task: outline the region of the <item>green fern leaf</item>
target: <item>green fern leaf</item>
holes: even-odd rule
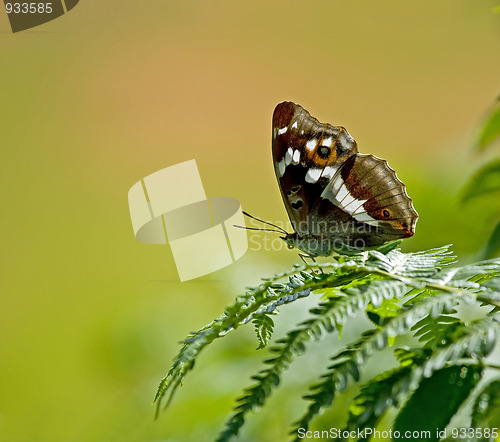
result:
[[[405,254],[394,248],[366,251],[348,256],[338,256],[336,262],[296,266],[291,270],[266,279],[257,287],[249,289],[224,311],[223,315],[186,338],[180,351],[158,389],[156,398],[157,412],[165,398],[168,405],[201,351],[215,340],[246,324],[253,322],[261,348],[269,343],[274,327],[272,317],[280,306],[284,306],[314,293],[323,295],[324,301],[310,311],[311,317],[267,349],[272,356],[264,362],[266,367],[252,378],[254,382],[237,401],[234,412],[219,437],[220,441],[230,440],[239,433],[248,413],[262,407],[269,396],[279,385],[283,374],[296,357],[304,353],[309,342],[320,340],[325,334],[341,330],[343,325],[358,312],[365,311],[375,319],[379,328],[365,332],[359,340],[346,347],[335,356],[319,382],[310,388],[308,411],[296,425],[306,429],[314,417],[333,402],[338,394],[346,389],[351,382],[358,382],[364,365],[373,354],[387,347],[394,338],[409,332],[411,328],[423,344],[423,348],[394,350],[401,366],[364,390],[352,409],[350,422],[376,422],[390,405],[398,406],[427,378],[450,365],[458,365],[461,358],[480,359],[489,352],[497,338],[500,309],[500,258],[457,268],[448,267],[456,260],[447,246],[427,251]],[[451,316],[459,302],[480,303],[493,306],[484,323],[477,322],[465,325]],[[317,274],[310,271],[313,267],[322,269],[322,273]]]
[[[445,330],[443,337],[443,343],[439,350],[428,348],[406,349],[397,349],[395,353],[400,363],[400,367],[378,376],[373,379],[363,387],[351,406],[347,430],[370,428],[374,428],[388,408],[392,406],[396,407],[405,401],[412,391],[420,387],[422,378],[432,376],[435,371],[440,370],[448,363],[456,364],[461,357],[484,357],[491,351],[499,332],[498,322],[492,323],[491,318],[473,323],[469,326],[461,324],[462,331],[458,332],[453,329]],[[482,367],[478,364],[468,367],[467,376],[481,372]],[[465,397],[460,400],[454,396],[455,406],[453,413],[443,420],[447,423]],[[434,398],[437,394],[439,387],[432,387]],[[462,338],[453,341],[452,336],[462,335]],[[410,416],[414,416],[415,412],[409,412]],[[444,413],[436,413],[442,417]],[[454,358],[448,359],[451,354]],[[452,378],[448,377],[446,383]],[[406,420],[406,416],[400,419]],[[448,391],[452,396],[453,392]],[[424,384],[423,389],[427,389]],[[493,331],[489,330],[493,327]]]
[[[360,392],[349,408],[349,417],[346,430],[348,431],[369,428],[375,428],[386,410],[391,406],[397,407],[400,401],[403,401],[410,391],[410,380],[411,368],[408,364],[389,371],[377,376],[368,383],[362,387]]]
[[[368,256],[365,263],[365,268],[373,270],[380,270],[392,275],[396,275],[412,277],[430,277],[436,274],[442,268],[450,265],[457,261],[450,250],[450,245],[421,252],[404,254],[397,250],[393,250],[386,255],[376,251],[367,252]]]
[[[317,307],[310,310],[313,317],[299,325],[299,328],[288,333],[286,337],[277,341],[276,345],[270,348],[274,356],[264,362],[269,367],[261,371],[259,375],[252,378],[258,383],[244,390],[245,394],[237,400],[238,404],[235,408],[235,412],[226,423],[226,429],[219,435],[218,442],[227,441],[238,434],[239,430],[244,423],[246,414],[250,411],[254,411],[261,407],[274,388],[278,386],[282,374],[297,356],[305,352],[307,341],[321,339],[324,335],[342,327],[346,320],[357,312],[366,308],[375,290],[363,290],[359,288],[350,287],[347,294],[340,292],[332,293],[329,299]],[[363,286],[371,281],[359,280],[358,284]],[[401,285],[400,281],[391,281],[388,283]]]
[[[263,313],[258,315],[254,315],[253,324],[254,322],[256,334],[259,342],[257,349],[259,349],[266,347],[272,335],[274,327],[274,322],[269,313]]]
[[[450,335],[450,330],[457,329],[462,325],[459,319],[449,315],[456,314],[456,309],[451,309],[453,310],[442,312],[444,313],[437,317],[433,317],[430,315],[417,322],[410,330],[414,332],[414,336],[419,338],[418,341],[423,343],[425,348],[426,347],[432,348],[444,345],[446,344],[445,334]],[[449,337],[453,340],[453,334]]]
[[[300,298],[300,293],[308,295],[311,290],[342,286],[363,277],[368,274],[367,270],[358,267],[352,260],[341,263],[330,263],[323,266],[332,272],[318,275],[305,273],[305,270],[316,266],[295,266],[292,270],[278,274],[271,278],[265,279],[263,283],[257,287],[249,290],[245,295],[237,298],[235,303],[226,309],[223,315],[201,329],[193,333],[184,340],[184,344],[167,374],[160,383],[154,401],[157,405],[157,416],[164,398],[167,397],[166,406],[168,406],[187,373],[193,368],[195,360],[199,353],[216,339],[224,336],[238,327],[251,321],[254,314],[259,314],[267,310],[272,311],[282,300],[282,304],[289,303]],[[288,284],[283,284],[278,281],[286,277],[293,277]]]
[[[301,266],[268,279],[261,285],[248,291],[244,296],[237,298],[234,304],[226,309],[223,315],[201,329],[191,334],[183,341],[183,345],[167,374],[160,383],[154,401],[157,405],[157,416],[165,395],[167,398],[166,406],[168,406],[187,373],[193,368],[195,359],[204,348],[216,339],[226,335],[240,326],[251,321],[254,314],[258,314],[268,309],[272,311],[280,299],[285,303],[300,298],[293,295],[305,292],[311,288],[305,288],[296,283],[301,279],[295,279],[287,285],[279,283],[282,278],[292,276],[305,270],[305,266]],[[313,274],[308,281],[309,287],[324,286]]]
[[[474,428],[492,428],[498,425],[500,421],[500,380],[497,379],[487,384],[478,396],[473,407],[471,427]]]
[[[353,364],[358,372],[361,367],[372,354],[387,347],[389,338],[401,335],[408,331],[414,322],[426,317],[430,310],[439,313],[451,310],[458,302],[456,295],[449,293],[443,293],[431,298],[426,298],[408,307],[398,316],[388,321],[384,328],[372,331],[370,335],[365,335],[352,346],[332,359],[334,363],[328,369],[321,377],[324,381],[311,387],[313,393],[305,397],[311,401],[307,413],[295,424],[294,434],[297,434],[298,428],[308,428],[312,419],[326,407],[330,406],[336,394],[346,390]],[[423,366],[429,371],[431,366]]]
[[[368,319],[378,326],[382,328],[389,318],[395,317],[398,315],[398,311],[401,309],[400,300],[396,298],[391,299],[383,299],[382,303],[377,307],[370,305],[367,307],[366,312]],[[406,291],[409,291],[405,284]]]
[[[437,431],[443,431],[479,380],[482,367],[478,365],[472,365],[464,366],[456,365],[437,370],[429,377],[421,381],[418,388],[413,394],[399,414],[394,425],[394,431],[399,431],[401,435],[409,431],[426,432],[430,436],[425,439],[438,442]]]

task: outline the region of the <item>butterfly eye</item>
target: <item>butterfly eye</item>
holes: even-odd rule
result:
[[[390,216],[390,215],[389,211],[384,209],[382,213],[383,213],[384,217],[386,217],[386,218]]]

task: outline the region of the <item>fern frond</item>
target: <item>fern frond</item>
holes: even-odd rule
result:
[[[425,347],[406,351],[401,349],[396,351],[400,365],[399,369],[379,378],[381,405],[370,404],[376,395],[367,390],[357,403],[358,417],[363,413],[369,423],[380,417],[384,407],[397,404],[417,386],[421,380],[447,364],[453,364],[460,357],[482,357],[497,337],[500,306],[500,258],[458,268],[448,268],[456,260],[447,246],[441,248],[416,253],[404,254],[390,246],[383,253],[379,250],[371,250],[348,256],[338,256],[336,262],[296,266],[291,270],[266,279],[257,287],[250,289],[213,322],[188,336],[168,373],[161,382],[156,395],[157,413],[164,398],[168,405],[200,352],[216,339],[224,336],[242,325],[253,322],[261,348],[267,345],[273,332],[274,324],[272,317],[280,307],[313,294],[322,294],[326,300],[310,311],[311,317],[299,325],[269,349],[272,355],[265,363],[266,367],[253,377],[255,384],[245,389],[218,440],[225,441],[238,434],[248,412],[259,409],[279,384],[283,374],[296,357],[304,352],[308,343],[336,330],[340,331],[347,320],[363,309],[376,323],[379,328],[364,333],[360,339],[332,358],[332,363],[308,396],[309,404],[307,412],[296,424],[299,428],[307,428],[312,419],[333,401],[338,394],[346,389],[351,380],[358,381],[360,370],[373,354],[387,347],[394,338],[409,332],[412,327]],[[459,302],[488,304],[493,306],[487,317],[489,322],[496,321],[488,335],[476,322],[468,328],[451,316]],[[323,274],[309,272],[314,268],[322,268]],[[387,398],[387,393],[393,396],[392,403]],[[385,391],[392,384],[392,392]]]
[[[252,378],[258,383],[244,390],[247,394],[237,399],[238,404],[235,408],[235,412],[226,424],[226,428],[219,437],[218,442],[226,441],[238,434],[240,428],[244,423],[245,415],[250,411],[254,411],[261,407],[274,388],[278,386],[282,374],[292,362],[295,357],[301,355],[305,350],[305,346],[309,340],[318,340],[326,333],[330,333],[341,328],[348,318],[365,309],[370,303],[380,305],[381,299],[389,299],[393,297],[401,298],[409,290],[403,282],[393,280],[383,281],[359,280],[356,285],[348,288],[343,292],[337,291],[326,302],[309,311],[314,317],[300,324],[298,328],[288,333],[287,337],[278,341],[270,350],[276,356],[264,362],[270,366]]]
[[[366,310],[366,315],[369,320],[374,324],[382,328],[386,322],[389,318],[397,316],[400,309],[401,309],[400,300],[398,299],[384,299],[381,305],[377,307],[373,307],[372,305],[369,305]]]
[[[375,428],[378,423],[385,412],[390,406],[397,407],[402,399],[404,399],[410,390],[410,385],[411,365],[406,365],[386,372],[376,377],[362,387],[360,392],[349,408],[349,416],[346,430],[371,428]]]
[[[274,312],[279,306],[293,302],[299,298],[308,297],[312,291],[308,288],[289,294],[283,294],[288,291],[302,286],[309,280],[310,280],[316,276],[312,274],[303,271],[298,274],[289,276],[289,281],[287,284],[277,283],[273,284],[272,288],[268,288],[268,292],[270,296],[271,300],[270,302],[265,304],[254,313],[250,317],[246,319],[245,323],[263,314],[268,314]],[[276,302],[272,300],[276,298]]]
[[[351,406],[348,426],[349,430],[355,429],[374,428],[387,409],[392,406],[396,407],[405,400],[417,387],[424,378],[429,378],[432,374],[448,365],[453,365],[464,362],[461,358],[469,358],[469,363],[477,364],[479,359],[488,355],[492,349],[500,332],[500,326],[497,320],[493,324],[490,317],[467,325],[459,323],[455,329],[446,329],[443,333],[442,340],[438,349],[425,348],[408,350],[400,349],[396,352],[401,365],[396,369],[387,372],[374,378],[363,387]],[[461,338],[455,338],[461,334]]]
[[[167,396],[166,406],[168,406],[186,374],[193,368],[194,361],[200,352],[210,343],[252,320],[254,314],[273,308],[274,303],[282,299],[287,299],[282,303],[291,302],[299,298],[298,293],[308,293],[314,290],[329,287],[341,286],[362,277],[367,274],[366,270],[358,268],[352,260],[344,263],[331,263],[327,266],[332,272],[318,275],[313,274],[307,279],[297,278],[298,274],[304,276],[304,271],[317,266],[307,265],[295,266],[292,270],[278,274],[271,278],[265,279],[263,283],[257,287],[248,291],[245,295],[237,298],[235,303],[226,309],[223,315],[201,329],[193,333],[183,341],[183,345],[172,366],[160,383],[154,401],[157,405],[157,416],[164,397]],[[287,285],[278,282],[281,278],[295,276]]]
[[[271,393],[272,389],[278,386],[282,375],[296,356],[302,354],[305,350],[305,342],[310,339],[319,339],[325,331],[333,331],[334,325],[332,319],[328,320],[324,317],[337,303],[340,297],[332,297],[326,302],[311,310],[314,317],[302,323],[300,328],[289,332],[286,338],[279,340],[269,351],[275,356],[263,362],[269,367],[260,371],[258,375],[252,376],[252,380],[258,382],[245,390],[245,394],[237,399],[237,404],[235,412],[227,422],[225,430],[217,438],[218,442],[227,441],[238,434],[239,430],[244,423],[245,415],[250,411],[259,409]]]
[[[441,247],[420,252],[404,254],[398,250],[394,250],[385,255],[377,251],[368,251],[368,258],[365,263],[365,267],[375,270],[381,270],[391,274],[411,277],[415,278],[428,277],[434,275],[443,267],[448,266],[456,262],[456,259],[450,250],[450,245]]]
[[[500,316],[494,318],[488,317],[462,326],[461,332],[462,336],[454,340],[448,339],[448,344],[436,349],[428,359],[423,362],[421,366],[418,366],[412,370],[412,383],[415,387],[423,377],[429,377],[433,372],[442,368],[451,361],[457,361],[462,358],[472,358],[476,361],[483,357],[487,356],[493,348],[500,332]],[[455,330],[454,334],[457,334]]]
[[[243,322],[247,324],[251,319],[254,324],[259,345],[256,349],[262,349],[267,345],[271,338],[274,327],[274,322],[270,315],[276,313],[277,307],[296,301],[297,299],[306,297],[310,295],[311,289],[303,289],[301,291],[281,296],[275,301],[262,307]],[[282,284],[274,284],[274,289],[282,293],[288,289],[294,289],[303,285],[307,279],[314,278],[313,274],[302,271],[298,274],[289,276],[289,281],[286,285]],[[273,298],[277,296],[276,292],[271,288],[267,289]]]
[[[429,279],[430,282],[454,287],[470,289],[479,289],[488,281],[495,278],[500,275],[500,259],[492,259],[464,266],[463,267],[447,269],[434,275],[434,276]]]
[[[416,281],[408,280],[408,283],[412,284],[420,288],[415,289],[413,297],[406,302],[406,306],[425,297],[434,296],[441,291],[454,292],[458,294],[474,294],[479,298],[482,293],[492,292],[492,287],[488,287],[488,282],[496,279],[500,272],[500,259],[485,261],[459,268],[445,269],[436,273],[430,277]],[[469,296],[465,299],[473,303],[475,298]]]
[[[457,318],[450,315],[455,314],[457,310],[453,309],[449,311],[445,311],[440,315],[436,317],[432,317],[431,315],[425,317],[416,323],[410,330],[414,332],[414,336],[418,337],[418,341],[423,343],[424,347],[428,347],[432,348],[440,346],[445,343],[445,337],[451,330],[455,330],[463,323]]]
[[[398,316],[388,321],[384,327],[373,331],[370,337],[365,337],[357,342],[346,351],[332,358],[333,363],[321,377],[323,381],[310,388],[315,392],[305,397],[311,402],[306,413],[295,425],[295,432],[300,428],[308,428],[311,421],[323,408],[331,405],[336,394],[343,392],[347,387],[350,378],[357,382],[359,375],[353,376],[353,372],[358,374],[361,367],[372,354],[387,347],[389,338],[401,335],[408,331],[415,321],[419,320],[426,316],[431,310],[438,313],[451,310],[458,302],[457,296],[449,293],[443,293],[431,298],[426,298],[408,307]]]
[[[259,342],[257,349],[261,349],[266,347],[272,335],[274,327],[274,322],[271,316],[272,313],[265,312],[254,316],[253,322],[255,327],[255,331]]]

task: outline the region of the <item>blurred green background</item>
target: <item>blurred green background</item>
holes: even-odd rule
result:
[[[169,410],[154,422],[152,401],[156,387],[179,348],[178,341],[214,318],[246,287],[299,261],[294,251],[251,251],[230,267],[191,282],[179,283],[169,247],[143,245],[133,238],[126,192],[137,180],[161,168],[195,157],[208,195],[235,197],[252,214],[273,221],[287,221],[271,163],[271,117],[274,106],[283,99],[300,103],[321,121],[344,125],[357,141],[360,151],[386,158],[404,182],[420,216],[415,236],[402,245],[408,251],[454,243],[461,260],[473,260],[489,232],[493,208],[480,202],[464,207],[458,204],[459,189],[484,159],[473,152],[474,133],[500,91],[500,14],[492,12],[498,0],[388,1],[245,2],[169,1],[117,2],[84,0],[63,17],[36,28],[12,35],[6,13],[0,13],[0,110],[1,176],[0,441],[212,441],[228,416],[235,399],[267,354],[256,351],[252,327],[244,327],[204,352]],[[264,412],[251,416],[241,441],[284,440],[288,427],[306,408],[298,398],[324,364],[322,347],[339,345],[334,337],[321,343],[291,370],[281,390],[273,395]],[[309,301],[303,301],[277,320],[276,337],[303,317]],[[343,407],[339,405],[324,416],[323,426],[340,425]]]

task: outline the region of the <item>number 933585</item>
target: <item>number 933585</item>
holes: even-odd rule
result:
[[[496,439],[498,436],[498,428],[456,428],[452,430],[452,437],[455,439],[468,439],[466,440],[475,439],[483,439],[483,438],[487,439],[492,438]]]
[[[53,10],[51,1],[46,3],[42,2],[36,3],[37,2],[26,3],[22,3],[16,2],[14,3],[5,3],[6,10],[7,14],[46,14],[44,13],[50,14]]]

